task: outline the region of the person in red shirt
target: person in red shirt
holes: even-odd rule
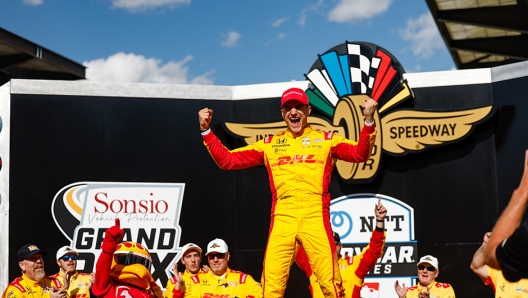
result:
[[[135,242],[120,242],[124,235],[124,230],[120,228],[120,221],[116,217],[115,225],[106,230],[104,239],[101,247],[102,251],[97,261],[96,267],[95,280],[92,290],[93,294],[97,297],[104,298],[163,298],[163,292],[159,286],[154,282],[150,272],[152,261],[150,254],[146,248],[140,244]]]

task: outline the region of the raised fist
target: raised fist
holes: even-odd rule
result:
[[[120,228],[120,222],[119,218],[115,218],[115,225],[109,228],[105,231],[105,235],[102,246],[101,247],[105,252],[109,252],[113,253],[115,250],[115,248],[119,242],[120,242],[124,235],[124,230]]]

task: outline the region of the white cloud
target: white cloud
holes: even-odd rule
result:
[[[221,44],[221,46],[227,47],[230,48],[236,46],[238,41],[241,37],[241,34],[235,31],[230,31],[232,32],[229,32],[226,38]]]
[[[192,0],[112,0],[112,7],[119,8],[135,12],[135,11],[139,11],[159,8],[163,7],[171,9],[183,4],[190,4]]]
[[[434,53],[435,49],[439,49],[445,46],[433,18],[429,12],[428,12],[415,19],[411,18],[407,20],[406,29],[399,29],[399,34],[402,39],[411,42],[412,51],[414,55],[423,58],[430,58]]]
[[[317,12],[321,6],[323,4],[324,0],[319,0],[314,4],[310,4],[306,7],[302,9],[300,15],[299,22],[298,22],[300,26],[304,26],[306,23],[309,11],[310,12]]]
[[[278,19],[272,22],[272,27],[274,28],[278,27],[288,19],[286,18],[280,18],[282,19]]]
[[[43,4],[43,0],[23,0],[23,4],[28,5],[34,6],[38,6]]]
[[[340,0],[336,7],[329,12],[328,16],[328,20],[339,23],[353,23],[362,20],[368,19],[385,12],[389,7],[393,0]]]
[[[280,41],[285,39],[287,36],[288,35],[282,32],[278,32],[276,37],[264,43],[265,46],[268,46],[272,44]]]
[[[175,62],[171,61],[163,65],[161,59],[147,58],[141,55],[136,55],[132,53],[128,54],[121,52],[113,55],[105,59],[103,58],[90,61],[86,61],[82,64],[86,67],[86,79],[95,81],[128,82],[168,83],[181,84],[199,84],[204,85],[213,84],[214,80],[210,76],[214,73],[213,69],[201,75],[191,79],[188,74],[188,67],[184,65],[193,59],[190,54],[180,61]]]

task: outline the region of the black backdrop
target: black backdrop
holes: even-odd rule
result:
[[[29,241],[50,253],[45,258],[47,274],[55,273],[54,252],[61,246],[69,244],[56,226],[51,215],[50,206],[54,196],[64,186],[81,181],[150,182],[186,183],[180,222],[182,233],[180,244],[195,242],[203,247],[214,238],[223,238],[229,246],[232,255],[229,267],[247,272],[260,281],[263,256],[269,226],[270,194],[265,167],[259,167],[238,171],[223,171],[218,168],[202,145],[197,123],[197,111],[205,106],[214,109],[213,129],[228,148],[242,147],[243,141],[223,131],[222,122],[259,123],[280,121],[279,98],[230,101],[224,100],[204,100],[11,94],[9,280],[21,274],[15,260],[18,248]],[[492,290],[483,286],[479,279],[469,268],[473,253],[480,246],[484,232],[491,229],[497,217],[508,201],[521,176],[524,151],[528,146],[528,119],[523,112],[528,110],[528,78],[522,78],[487,84],[423,88],[414,88],[415,98],[396,107],[441,111],[468,109],[496,103],[498,110],[491,119],[477,126],[469,136],[460,142],[402,156],[383,155],[382,168],[374,182],[364,185],[350,185],[343,182],[335,172],[330,188],[332,197],[364,192],[385,194],[402,200],[414,208],[416,238],[418,242],[418,255],[431,254],[439,258],[441,272],[438,280],[451,283],[458,297],[493,297]],[[309,297],[308,280],[294,264],[285,297]]]

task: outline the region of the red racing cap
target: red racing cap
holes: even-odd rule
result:
[[[309,103],[308,97],[304,91],[302,89],[298,88],[291,88],[287,90],[282,94],[281,103],[281,108],[289,101],[293,101],[293,100],[301,102],[303,104],[308,105]]]

